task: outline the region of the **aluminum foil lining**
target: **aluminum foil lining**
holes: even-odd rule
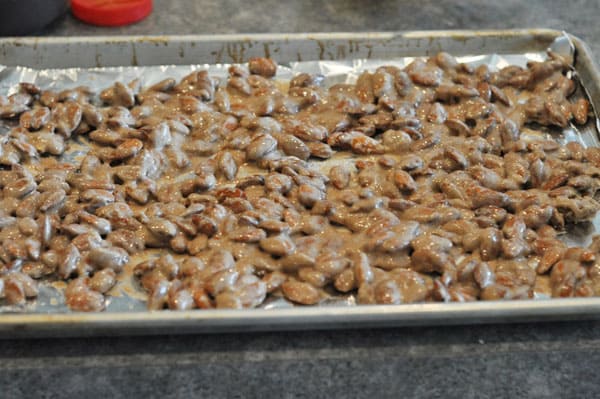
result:
[[[8,95],[18,91],[18,82],[31,82],[47,90],[59,91],[84,85],[96,92],[111,85],[116,81],[128,82],[139,78],[144,88],[171,76],[178,80],[196,70],[207,70],[211,76],[227,79],[229,64],[198,64],[196,65],[179,65],[89,68],[43,69],[33,69],[26,67],[16,67],[0,66],[0,93]],[[301,72],[322,74],[325,78],[324,85],[329,86],[339,83],[354,83],[360,74],[365,71],[373,71],[380,66],[391,65],[403,68],[413,61],[415,57],[367,59],[340,61],[312,61],[294,62],[279,65],[276,78],[287,81]],[[145,294],[133,279],[131,272],[132,266],[141,260],[134,257],[120,278],[119,282],[107,296],[107,306],[105,312],[130,312],[146,310]],[[0,313],[63,313],[70,312],[66,306],[62,292],[66,284],[59,281],[41,281],[38,298],[22,306],[3,306],[0,299]],[[469,64],[475,67],[482,64],[498,69],[511,65],[526,66],[528,61],[544,61],[547,56],[545,51],[520,54],[487,54],[456,57],[458,61]],[[531,133],[538,137],[542,134],[563,144],[570,141],[577,141],[586,146],[600,146],[598,122],[598,118],[594,117],[583,127],[570,126],[561,131],[539,131]],[[600,231],[600,215],[591,222],[576,226],[562,238],[570,246],[589,244],[592,236]],[[556,39],[549,49],[573,61],[575,57],[574,48],[568,37],[564,35]],[[355,295],[337,295],[329,300],[322,302],[320,306],[356,306]],[[295,306],[282,298],[270,298],[260,306],[267,309]],[[584,86],[580,84],[573,99],[587,95]],[[321,164],[326,171],[332,164],[324,160]],[[8,126],[0,124],[0,134],[7,131]],[[572,72],[577,80],[577,65]]]

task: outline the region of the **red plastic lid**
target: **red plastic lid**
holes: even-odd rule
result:
[[[103,26],[120,26],[135,23],[147,17],[152,12],[152,0],[71,0],[71,8],[74,16],[83,21],[91,24]]]

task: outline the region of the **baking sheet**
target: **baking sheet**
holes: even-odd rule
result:
[[[169,322],[178,321],[180,326],[186,325],[193,330],[212,330],[222,328],[229,330],[235,327],[262,329],[292,327],[338,327],[350,321],[389,324],[420,324],[494,320],[557,316],[569,310],[569,314],[589,317],[597,313],[589,309],[600,309],[600,300],[594,298],[569,300],[555,299],[548,301],[520,301],[496,303],[484,302],[465,304],[429,304],[386,306],[361,306],[349,308],[322,306],[315,308],[292,308],[282,301],[271,301],[264,306],[272,311],[259,310],[227,311],[160,312],[156,313],[146,312],[144,303],[137,294],[132,297],[118,292],[109,301],[106,313],[94,315],[79,315],[68,312],[60,291],[46,284],[41,290],[39,299],[23,308],[2,308],[0,312],[19,312],[28,314],[4,314],[0,319],[0,332],[19,325],[27,329],[60,331],[73,330],[73,323],[85,323],[76,330],[102,325],[120,332],[131,331],[138,325],[167,326]],[[15,90],[15,84],[20,81],[32,81],[45,88],[63,89],[85,84],[95,89],[108,86],[116,80],[128,81],[137,78],[146,86],[170,76],[178,79],[197,69],[207,69],[211,75],[223,78],[227,76],[228,63],[139,67],[33,69],[25,67],[0,67],[0,92],[9,93]],[[278,78],[288,79],[298,72],[319,72],[326,76],[326,85],[342,82],[352,82],[363,70],[372,70],[382,65],[406,66],[414,57],[322,61],[300,61],[280,64]],[[499,68],[509,64],[525,65],[528,60],[544,60],[545,53],[531,43],[538,50],[523,53],[462,56],[458,60],[476,65],[486,63]],[[577,140],[585,145],[598,145],[598,131],[595,123],[590,123],[580,130],[568,128],[556,137],[561,141]],[[577,55],[588,56],[586,49],[577,41],[575,48],[566,35],[554,32],[553,50],[572,57],[576,46]],[[572,244],[584,244],[593,231],[598,231],[598,217],[594,223],[568,237]],[[353,299],[329,302],[324,305],[353,305]],[[195,326],[189,320],[204,320],[210,325]],[[521,44],[527,35],[515,34],[515,42]],[[40,319],[31,313],[46,314],[46,318]],[[592,91],[599,89],[594,85],[586,88]],[[496,314],[495,319],[484,316]],[[477,33],[472,33],[473,38],[478,39]],[[458,311],[463,317],[455,318]],[[444,37],[442,32],[437,38]],[[583,75],[590,74],[588,69]]]

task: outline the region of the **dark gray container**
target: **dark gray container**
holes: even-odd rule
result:
[[[68,7],[68,0],[0,0],[0,36],[15,36],[31,34],[39,32],[49,24],[67,11]]]

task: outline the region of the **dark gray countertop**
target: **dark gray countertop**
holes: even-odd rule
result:
[[[154,0],[155,12],[141,23],[122,28],[103,28],[86,25],[69,16],[58,21],[43,33],[50,35],[179,34],[294,32],[319,32],[328,31],[341,32],[458,29],[550,28],[564,30],[581,37],[589,43],[593,50],[600,50],[600,43],[596,44],[600,35],[600,25],[596,23],[600,8],[598,2],[593,0],[505,0],[501,1],[455,0],[387,0],[370,1],[358,0],[334,0],[324,1],[314,0],[292,1],[270,0]]]
[[[0,398],[59,397],[112,398],[153,397],[358,397],[490,398],[509,397],[595,397],[600,389],[596,371],[600,365],[600,322],[573,322],[556,323],[414,328],[344,331],[268,333],[78,339],[0,341]],[[536,27],[563,29],[584,39],[596,54],[600,54],[600,26],[595,22],[600,13],[597,1],[534,1],[510,0],[502,1],[376,1],[349,0],[284,2],[275,0],[253,1],[217,1],[155,0],[155,11],[147,20],[126,28],[111,29],[86,26],[67,16],[53,24],[43,34],[57,35],[170,34],[260,32],[371,31],[382,30],[515,28]]]

